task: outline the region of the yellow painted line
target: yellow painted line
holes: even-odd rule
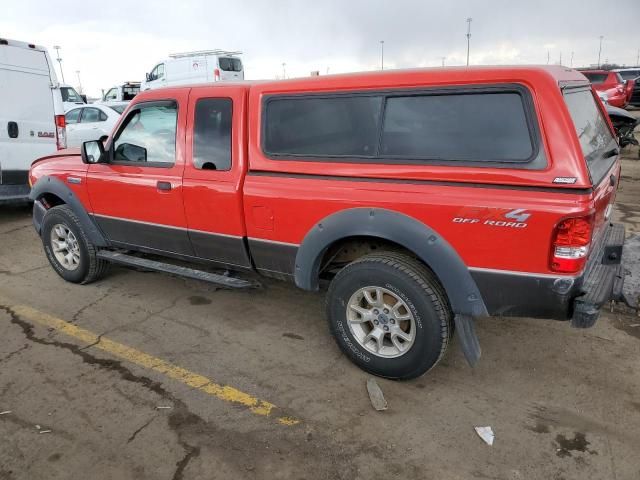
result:
[[[206,377],[170,363],[166,361],[104,337],[100,338],[92,332],[30,307],[22,305],[15,305],[10,308],[21,317],[26,318],[43,326],[50,328],[88,344],[95,344],[91,348],[96,348],[139,366],[155,371],[223,401],[244,406],[257,415],[269,417],[276,406],[271,403],[257,398],[228,385],[221,385]],[[280,416],[275,418],[279,424],[291,426],[301,422],[293,417]]]

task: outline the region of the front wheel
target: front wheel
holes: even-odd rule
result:
[[[80,221],[71,208],[66,205],[61,205],[49,209],[45,215],[42,224],[41,235],[44,248],[47,257],[54,270],[65,280],[74,283],[89,283],[101,277],[108,267],[108,263],[96,257],[97,249],[90,241],[82,228]]]
[[[432,272],[417,260],[407,255],[393,252],[385,252],[365,256],[344,267],[332,281],[327,296],[327,315],[331,331],[341,349],[356,365],[373,374],[394,379],[408,379],[420,376],[436,365],[445,353],[451,334],[451,311],[443,290]]]

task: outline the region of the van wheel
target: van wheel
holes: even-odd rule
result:
[[[452,315],[445,293],[433,273],[417,260],[407,255],[393,252],[383,252],[364,256],[343,268],[334,278],[327,293],[326,308],[330,329],[340,348],[357,365],[366,371],[379,376],[395,379],[408,379],[420,376],[435,366],[445,353],[451,336]]]
[[[66,205],[61,205],[49,209],[43,219],[41,235],[46,256],[54,269],[62,278],[69,282],[87,284],[103,276],[109,266],[107,262],[96,257],[97,248],[91,243],[82,228],[79,220],[71,208]]]

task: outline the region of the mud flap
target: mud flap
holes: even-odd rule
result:
[[[457,334],[465,357],[471,367],[475,366],[480,358],[481,354],[481,348],[475,330],[474,320],[471,316],[459,314],[456,314],[454,318]]]

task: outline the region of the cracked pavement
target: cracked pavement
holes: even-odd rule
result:
[[[0,410],[12,412],[0,416],[0,480],[35,479],[208,479],[265,478],[272,479],[436,478],[459,479],[640,479],[640,356],[640,318],[621,306],[604,313],[594,329],[574,330],[562,322],[521,319],[485,319],[477,325],[484,356],[474,371],[466,365],[456,340],[439,366],[424,377],[406,383],[377,379],[390,406],[386,412],[373,412],[364,386],[368,376],[349,363],[330,338],[323,315],[323,297],[267,280],[265,290],[234,292],[160,274],[115,268],[102,280],[84,287],[63,282],[50,268],[30,224],[29,209],[16,207],[0,210],[0,295],[15,304],[27,305],[95,333],[100,338],[113,340],[275,403],[303,421],[289,428],[197,391],[152,370],[115,358],[97,348],[19,316],[10,304],[0,305]],[[626,222],[628,234],[640,233],[640,161],[625,160],[616,216]],[[491,425],[497,437],[490,448],[476,436],[473,426]]]

